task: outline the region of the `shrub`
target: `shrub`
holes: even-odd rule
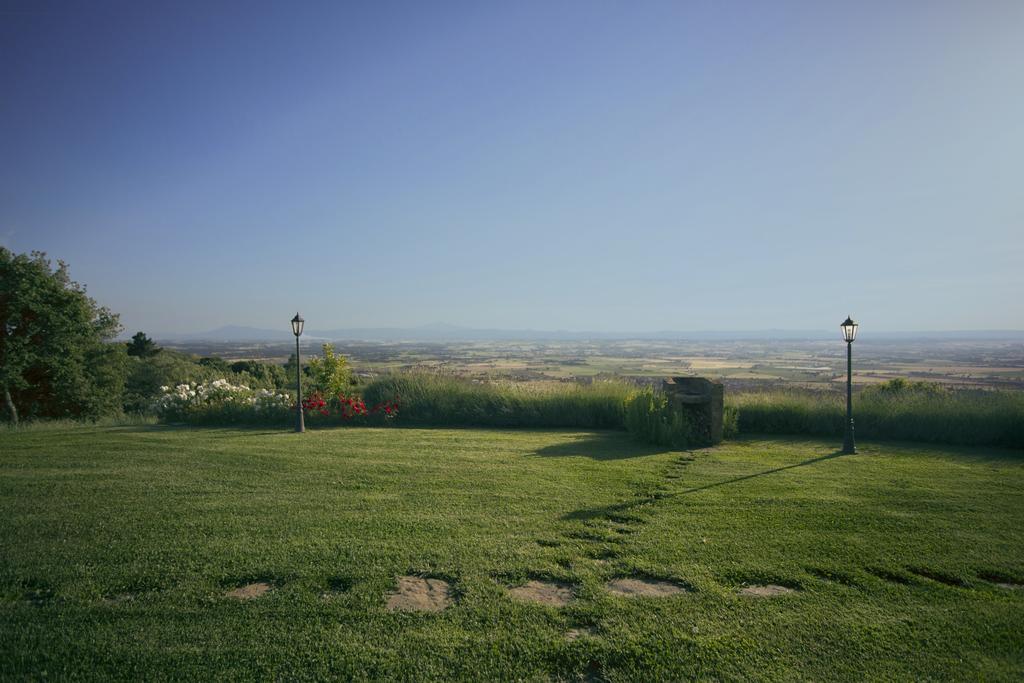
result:
[[[624,421],[626,429],[639,438],[648,442],[678,449],[686,449],[700,440],[697,428],[685,414],[671,406],[667,397],[663,392],[650,389],[644,389],[630,395],[624,402]]]
[[[241,376],[246,376],[251,384],[267,388],[284,389],[288,383],[283,366],[251,360],[235,361],[230,366],[231,371]]]
[[[323,357],[315,357],[309,360],[308,372],[313,390],[328,396],[336,396],[345,392],[351,384],[351,370],[345,356],[335,353],[331,344],[326,343],[322,345]]]
[[[253,390],[243,385],[232,385],[226,380],[221,379],[206,383],[180,384],[172,388],[168,386],[161,387],[162,395],[152,405],[153,412],[163,421],[182,422],[193,424],[286,424],[292,412],[292,400],[288,395],[264,389]]]

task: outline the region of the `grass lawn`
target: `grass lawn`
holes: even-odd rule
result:
[[[140,427],[40,429],[0,432],[0,675],[4,678],[243,679],[261,678],[516,679],[951,679],[1020,680],[1024,675],[1024,485],[1024,453],[900,444],[864,444],[856,456],[837,456],[832,441],[745,439],[700,452],[668,452],[634,443],[625,433],[601,432],[327,428],[303,434],[258,431]],[[388,612],[386,596],[404,574],[449,581],[456,603],[438,613]],[[575,600],[560,608],[516,602],[505,591],[532,579],[570,584]],[[618,597],[604,586],[618,577],[657,578],[688,590],[668,597]],[[261,597],[238,601],[225,593],[258,580],[273,587]],[[745,596],[742,589],[770,583],[792,591],[769,597]]]

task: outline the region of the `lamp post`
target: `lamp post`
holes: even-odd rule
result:
[[[297,421],[295,431],[300,433],[305,431],[304,426],[304,413],[302,403],[301,378],[301,363],[299,345],[299,338],[302,333],[304,324],[304,320],[298,312],[291,321],[292,330],[296,340],[296,369],[297,391]]]
[[[852,344],[856,337],[858,325],[849,315],[841,325],[844,340],[847,344],[848,349],[847,406],[847,416],[843,450],[844,455],[856,453],[856,449],[854,437],[854,423],[852,413]]]

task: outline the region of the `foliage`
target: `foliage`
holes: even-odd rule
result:
[[[287,388],[294,390],[296,389],[295,381],[297,372],[297,358],[295,353],[291,353],[283,369]],[[311,373],[311,369],[308,364],[303,364],[300,377],[302,382],[302,388],[306,391],[310,384]]]
[[[222,374],[230,371],[230,364],[222,358],[214,356],[202,357],[196,361],[198,364]]]
[[[161,387],[216,380],[218,374],[215,370],[198,363],[195,357],[166,348],[161,354],[146,358],[130,358],[124,401],[125,411],[133,413],[143,413],[151,408],[154,400],[162,395]]]
[[[441,426],[521,426],[548,427],[623,428],[623,404],[631,389],[628,385],[614,382],[597,382],[587,387],[575,384],[531,385],[477,382],[445,374],[415,373],[396,373],[373,380],[364,388],[363,395],[367,403],[378,404],[398,397],[402,404],[402,423]]]
[[[244,375],[250,378],[250,383],[255,383],[259,386],[281,390],[285,389],[287,385],[287,380],[284,368],[279,365],[251,360],[233,362],[230,366],[230,370],[239,375]]]
[[[146,358],[153,356],[163,350],[155,344],[143,331],[138,331],[132,338],[131,342],[127,342],[127,355],[132,356]]]
[[[150,410],[162,421],[167,423],[201,425],[256,424],[271,426],[281,426],[291,423],[295,416],[295,402],[290,395],[267,389],[254,389],[244,385],[236,385],[223,378],[207,382],[194,382],[160,387],[160,397],[151,403]],[[337,421],[361,424],[381,424],[397,417],[399,408],[397,399],[383,401],[368,407],[360,397],[341,394],[336,397],[325,397],[317,391],[302,398],[302,407],[306,420],[327,424]]]
[[[853,405],[856,438],[900,439],[964,445],[987,445],[1024,448],[1024,393],[969,389],[950,389],[936,384],[896,379],[883,384],[867,388],[854,395]],[[789,390],[766,393],[733,394],[728,397],[729,405],[739,411],[739,428],[742,433],[796,434],[841,437],[845,428],[845,394],[841,392],[820,392]]]
[[[368,408],[366,402],[358,396],[347,396],[342,394],[337,397],[337,403],[338,413],[342,419],[348,421],[359,418],[366,418],[377,415],[387,420],[396,418],[399,410],[399,401],[397,397],[391,400],[384,400],[372,405]]]
[[[278,392],[283,391],[284,379],[283,369],[278,366],[251,361],[229,364],[219,358],[199,358],[170,349],[164,349],[160,354],[146,358],[129,358],[129,369],[124,398],[124,410],[130,413],[144,413],[151,409],[154,400],[163,395],[161,387],[193,383],[208,383],[218,379],[225,379],[234,384],[247,386],[255,390],[262,389]]]
[[[310,358],[308,367],[311,380],[310,384],[313,390],[328,396],[336,396],[347,391],[351,384],[351,369],[345,356],[335,353],[332,344],[326,343],[322,345],[323,356]]]
[[[165,421],[195,424],[238,424],[242,423],[271,424],[283,424],[287,421],[293,402],[288,395],[265,389],[255,390],[243,385],[234,385],[223,378],[207,383],[192,383],[161,387],[162,395],[154,403],[152,407],[156,415]]]
[[[624,423],[627,430],[642,440],[651,443],[679,449],[685,449],[699,442],[698,429],[686,415],[672,406],[665,393],[647,388],[631,394],[625,401]]]
[[[84,287],[70,279],[67,263],[59,261],[55,270],[43,252],[17,255],[0,246],[0,386],[10,420],[16,423],[19,418],[94,418],[120,410],[119,389],[124,383],[124,345],[119,345],[120,351],[104,347],[120,330],[118,316],[89,297]]]
[[[726,404],[723,408],[723,439],[732,439],[739,435],[739,412],[737,408],[731,405]]]
[[[88,350],[85,357],[91,382],[87,390],[82,393],[80,411],[75,417],[86,417],[95,420],[102,416],[120,416],[123,412],[123,403],[131,360],[122,344],[116,343],[101,343]]]

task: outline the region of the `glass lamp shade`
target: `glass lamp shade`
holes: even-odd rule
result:
[[[844,340],[848,343],[853,342],[856,337],[858,327],[858,323],[852,320],[849,316],[841,325]]]
[[[302,334],[304,324],[304,320],[298,312],[295,316],[291,321],[292,328],[293,334],[297,337]]]

